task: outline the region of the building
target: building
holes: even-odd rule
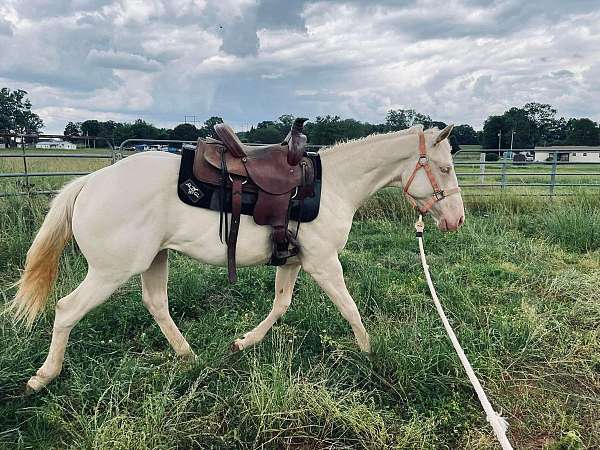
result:
[[[77,148],[76,144],[70,142],[59,140],[46,140],[44,141],[40,141],[36,143],[36,148],[41,149],[65,149],[74,150]]]
[[[554,151],[558,152],[558,160],[562,161],[577,162],[595,162],[600,163],[600,147],[578,146],[552,146],[548,147],[536,147],[534,150],[534,160],[537,162],[544,162],[552,160]]]

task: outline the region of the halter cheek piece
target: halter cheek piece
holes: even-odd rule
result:
[[[449,196],[460,192],[460,188],[458,187],[446,190],[445,191],[440,188],[432,171],[426,151],[425,137],[423,132],[421,130],[418,135],[419,137],[419,158],[413,171],[403,189],[405,195],[408,201],[423,215],[424,215],[432,208],[435,203],[440,201]],[[419,206],[416,198],[411,195],[408,191],[417,173],[420,169],[424,169],[427,176],[433,189],[433,193],[431,197],[428,198],[422,206]]]

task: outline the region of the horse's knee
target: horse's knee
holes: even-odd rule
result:
[[[289,308],[291,304],[291,295],[282,298],[280,297],[275,300],[272,310],[275,315],[279,317],[286,313]]]

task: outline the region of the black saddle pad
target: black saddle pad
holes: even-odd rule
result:
[[[193,165],[195,150],[183,148],[178,183],[178,197],[185,203],[191,206],[220,211],[219,202],[220,188],[200,181],[193,174]],[[319,213],[322,173],[320,158],[319,154],[308,154],[314,165],[315,177],[315,195],[305,199],[302,208],[301,222],[309,222],[315,219]],[[244,192],[242,196],[242,215],[253,215],[257,194],[248,192]],[[298,221],[300,213],[300,201],[292,200],[290,220]],[[231,203],[230,190],[226,190],[225,211],[230,213]]]

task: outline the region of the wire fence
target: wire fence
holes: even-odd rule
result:
[[[460,185],[467,195],[491,195],[495,191],[516,193],[520,195],[572,195],[584,189],[600,188],[600,148],[585,148],[585,152],[573,147],[568,149],[543,149],[544,160],[537,159],[531,149],[489,150],[475,148],[458,150],[454,155],[454,164]],[[21,160],[20,168],[15,170],[15,165],[0,164],[0,179],[18,179],[15,189],[0,188],[0,197],[48,194],[56,193],[56,189],[39,189],[32,180],[42,178],[70,177],[86,175],[94,170],[88,167],[84,170],[32,170],[32,161],[39,165],[40,158],[54,161],[68,159],[104,161],[108,165],[139,151],[158,150],[180,153],[183,146],[195,146],[195,140],[127,139],[116,148],[108,138],[91,136],[0,134],[5,142],[12,142],[11,148],[0,150],[0,161],[4,159]],[[82,149],[78,147],[72,152],[52,148],[53,142],[46,139],[57,139],[83,142],[87,148]],[[317,151],[324,146],[309,145],[311,151]],[[43,150],[34,148],[41,143],[45,146]],[[99,144],[105,145],[102,150]]]

